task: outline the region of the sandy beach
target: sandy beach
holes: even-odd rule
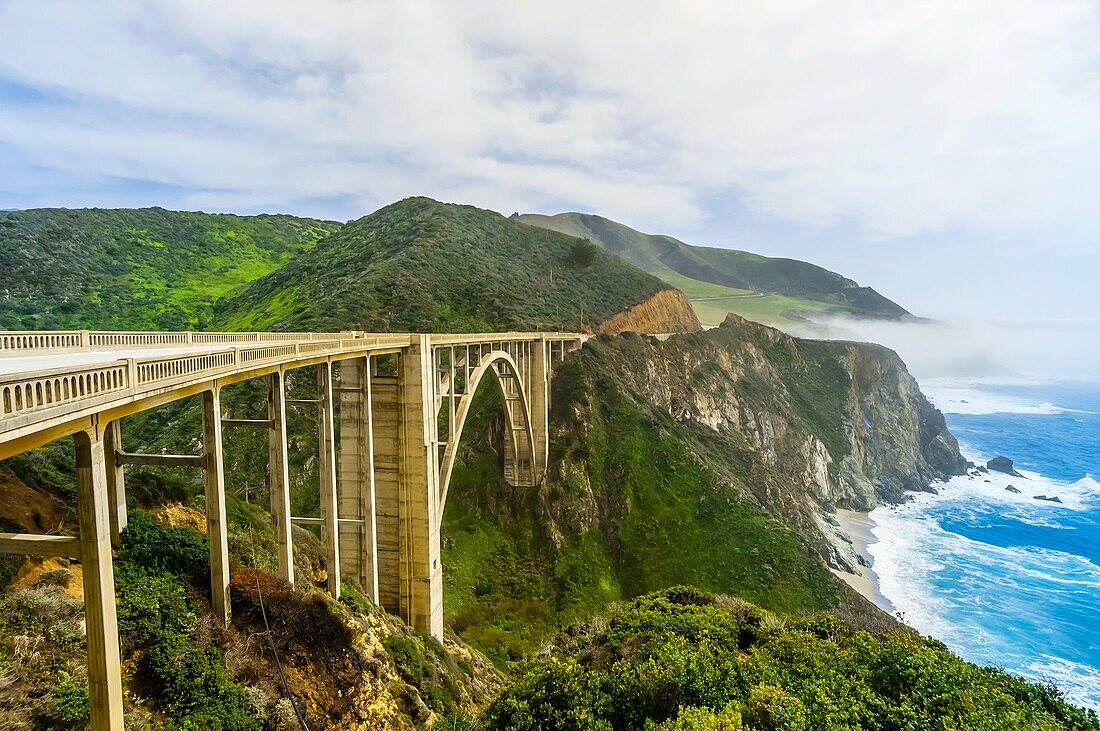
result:
[[[873,569],[873,558],[867,547],[877,541],[872,531],[876,524],[867,512],[860,512],[843,509],[836,509],[835,517],[839,523],[839,529],[850,536],[854,550],[867,561],[869,565],[858,567],[862,574],[857,575],[833,569],[834,573],[861,594],[882,609],[892,614],[896,611],[894,607],[881,593],[878,578]]]

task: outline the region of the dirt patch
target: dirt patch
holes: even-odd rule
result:
[[[56,586],[65,597],[83,602],[83,577],[81,565],[63,558],[35,556],[28,556],[22,568],[15,577],[12,583],[13,588],[19,588],[31,590],[45,586]]]
[[[173,527],[186,527],[194,529],[203,534],[207,532],[207,524],[205,515],[198,510],[184,506],[179,502],[166,504],[153,508],[149,512],[159,521]]]
[[[598,328],[601,333],[616,334],[628,331],[651,334],[694,332],[700,330],[701,326],[688,300],[679,290],[670,289],[661,291],[644,301],[603,321]]]
[[[0,517],[18,525],[28,532],[35,533],[48,533],[57,532],[65,523],[65,513],[64,506],[57,498],[42,493],[28,486],[7,467],[0,466]]]

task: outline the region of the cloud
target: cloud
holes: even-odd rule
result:
[[[787,328],[794,334],[805,337],[862,341],[882,344],[895,350],[903,359],[912,373],[920,379],[1029,379],[1097,381],[1096,364],[1100,361],[1100,318],[1022,320],[1013,322],[973,319],[931,320],[902,322],[864,319],[842,316],[815,315],[812,323]]]
[[[423,193],[503,210],[582,208],[657,230],[693,226],[705,213],[705,201],[733,192],[757,212],[814,226],[854,223],[869,236],[898,237],[962,226],[989,231],[1029,229],[1057,221],[1069,231],[1089,231],[1100,186],[1100,113],[1094,80],[1100,53],[1098,8],[1085,0],[985,0],[977,2],[579,3],[284,1],[121,2],[40,0],[34,3],[0,2],[0,81],[36,94],[0,94],[0,192],[21,203],[112,204],[112,179],[144,181],[203,207],[296,210],[320,206],[349,217],[400,196]],[[58,199],[57,179],[89,181]]]

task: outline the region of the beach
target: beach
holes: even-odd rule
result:
[[[873,531],[876,524],[868,513],[843,509],[837,509],[834,515],[839,524],[839,528],[851,538],[854,551],[864,558],[868,565],[859,567],[860,575],[832,569],[835,574],[866,598],[888,613],[893,614],[897,610],[881,592],[879,578],[873,569],[873,558],[868,547],[877,541]]]

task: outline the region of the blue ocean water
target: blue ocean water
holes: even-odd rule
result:
[[[921,381],[923,389],[942,411],[968,458],[980,464],[999,454],[1012,458],[1024,478],[999,474],[959,477],[937,487],[939,495],[920,495],[905,506],[877,508],[872,514],[877,542],[869,548],[883,594],[914,628],[941,639],[964,658],[985,665],[995,665],[1033,680],[1056,683],[1074,701],[1100,710],[1100,483],[1100,384],[1000,383],[955,380]],[[1058,496],[1062,504],[1036,500],[1035,495]]]

